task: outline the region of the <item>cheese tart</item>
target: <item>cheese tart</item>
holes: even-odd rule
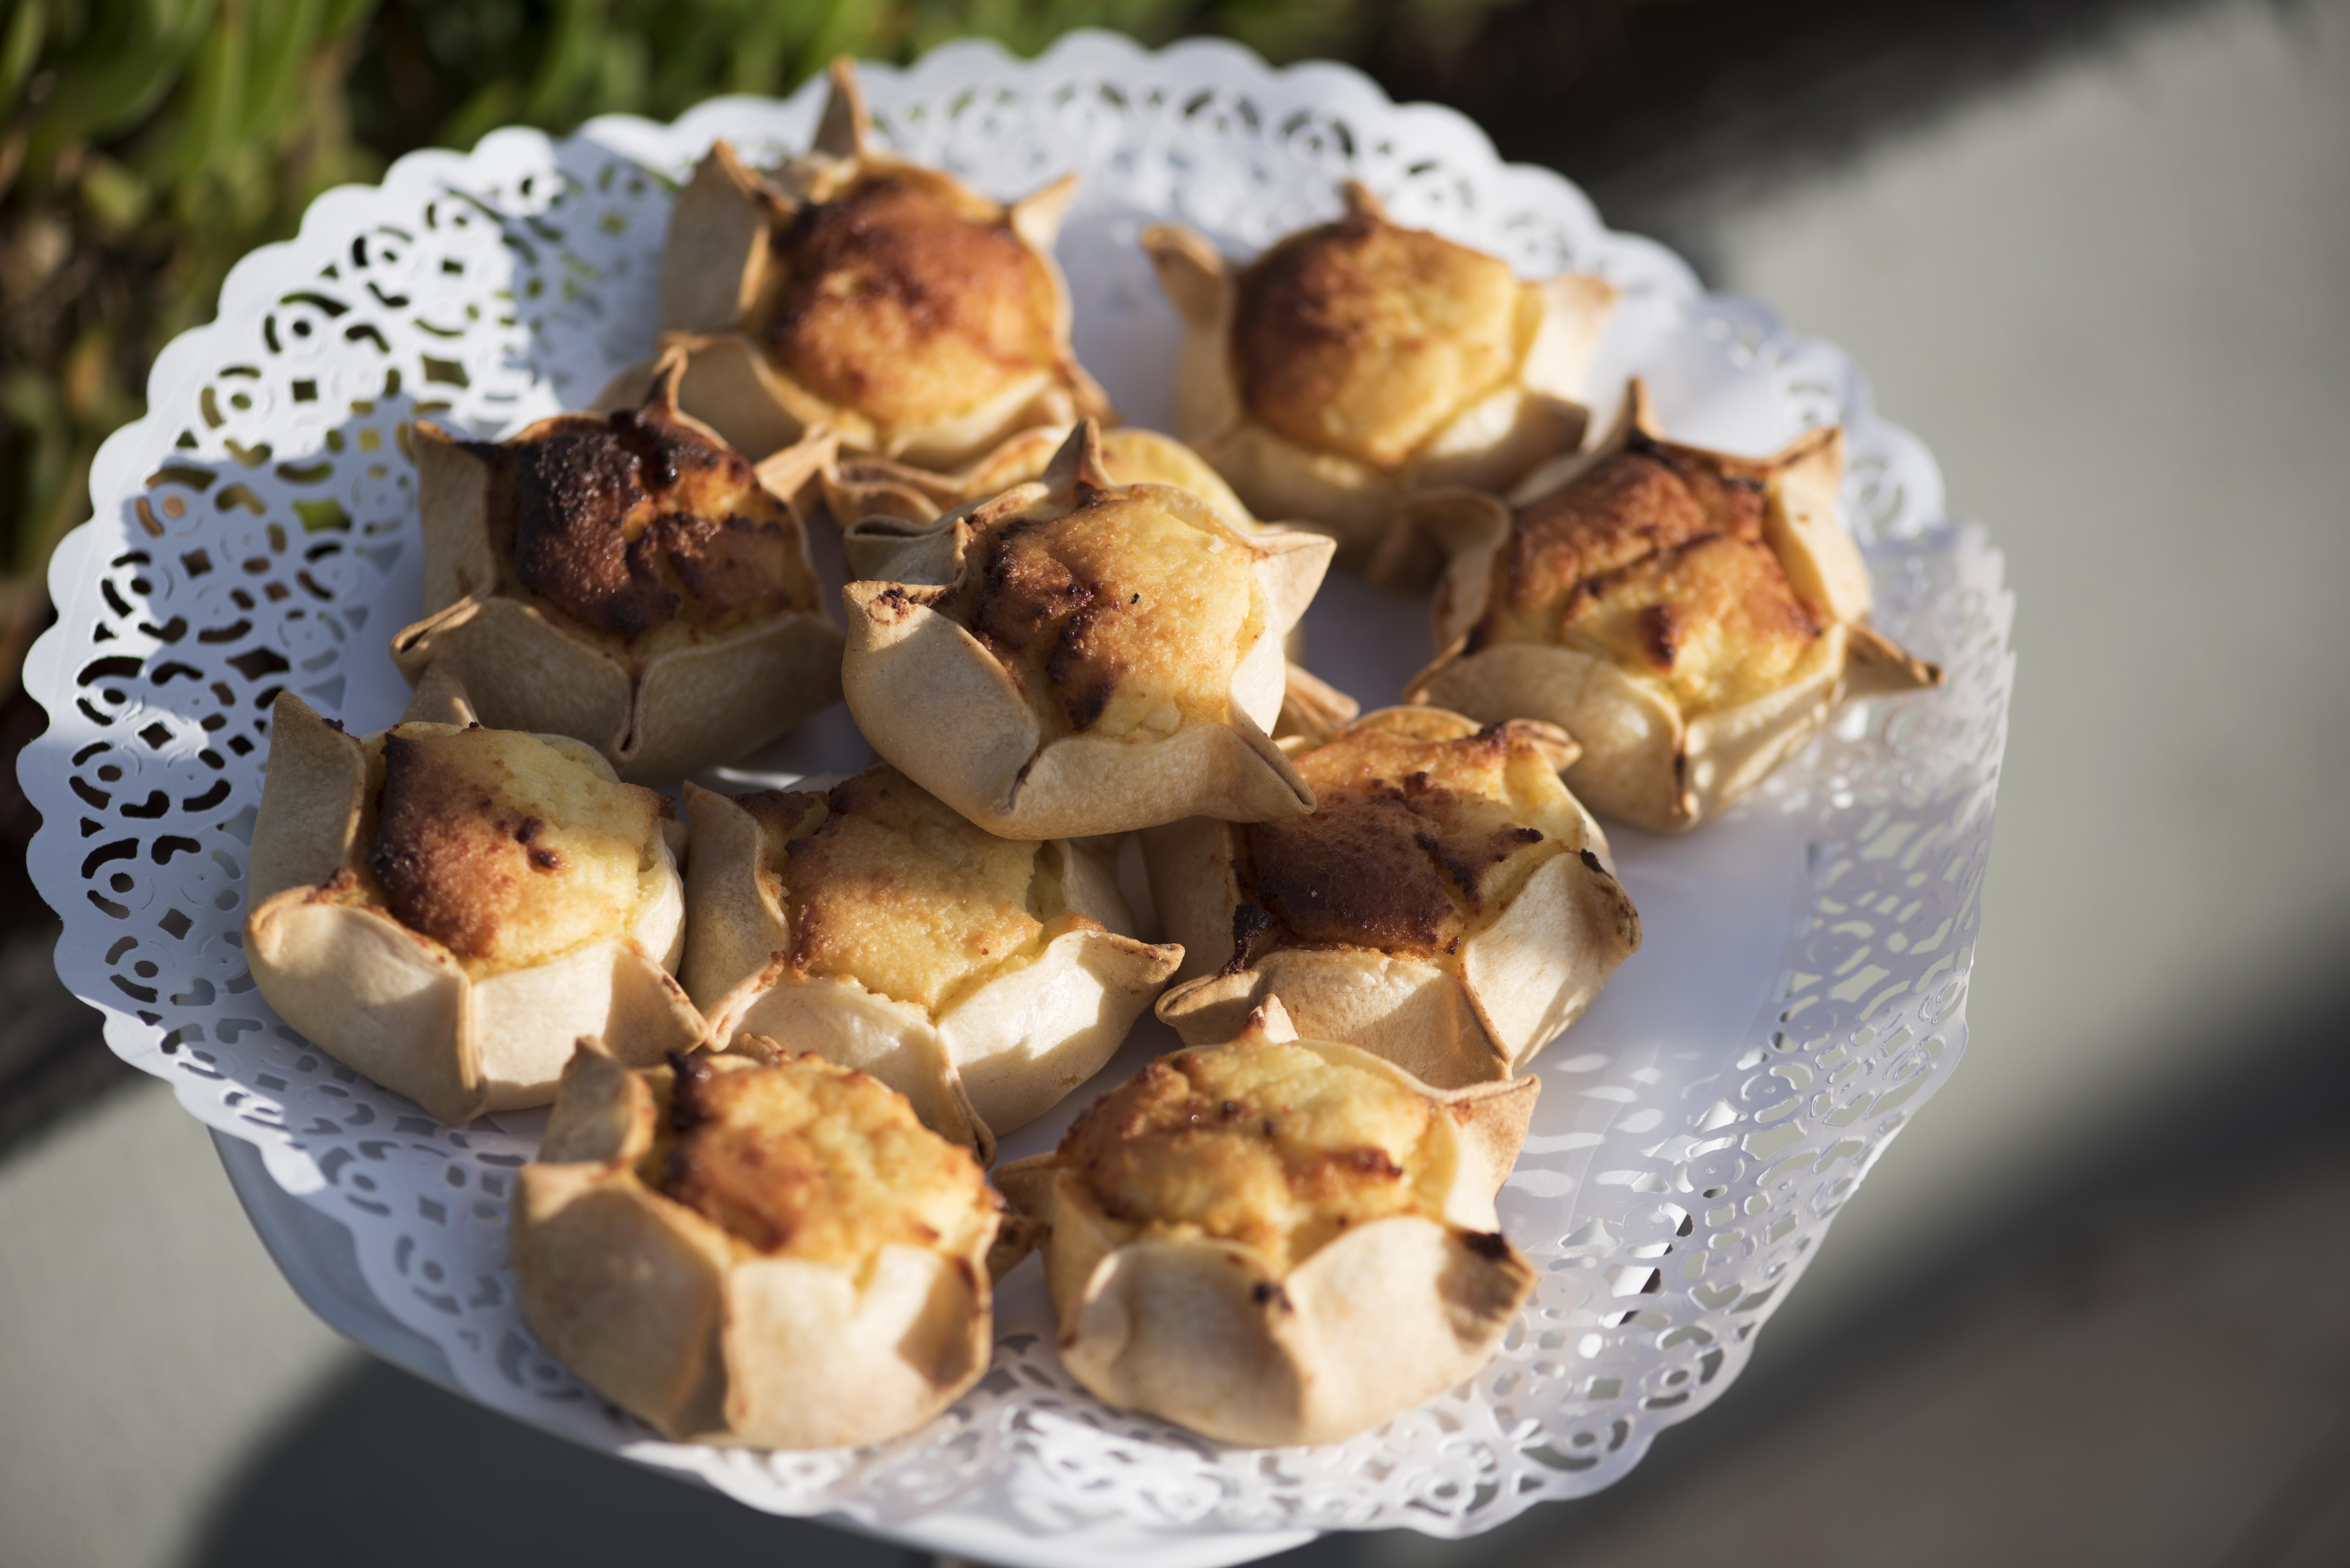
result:
[[[1637,380],[1610,434],[1592,451],[1534,476],[1508,502],[1464,493],[1419,498],[1407,517],[1450,552],[1433,610],[1438,659],[1407,687],[1407,697],[1487,721],[1533,717],[1564,727],[1582,748],[1565,781],[1593,810],[1656,832],[1681,832],[1725,810],[1816,734],[1846,697],[1908,692],[1939,684],[1940,670],[1900,649],[1870,625],[1871,579],[1838,511],[1845,457],[1840,430],[1816,430],[1768,458],[1746,458],[1665,441]]]
[[[592,1388],[674,1440],[775,1449],[816,1449],[878,1443],[919,1428],[951,1405],[984,1371],[992,1342],[992,1286],[984,1262],[1003,1212],[971,1151],[926,1129],[904,1099],[865,1073],[746,1039],[743,1050],[631,1070],[592,1038],[571,1057],[537,1157],[520,1172],[511,1235],[518,1304],[540,1342]]]
[[[643,1062],[700,1046],[705,1026],[672,974],[684,943],[684,907],[676,858],[683,836],[661,795],[621,782],[596,751],[567,737],[414,721],[354,738],[287,692],[274,705],[267,773],[252,842],[244,950],[261,994],[280,1015],[328,1054],[455,1126],[487,1112],[546,1104],[580,1034],[609,1034]]]
[[[1534,721],[1484,724],[1439,709],[1402,707],[1372,713],[1292,755],[1317,798],[1312,815],[1250,825],[1193,819],[1145,833],[1142,846],[1163,934],[1185,946],[1181,982],[1159,997],[1157,1012],[1191,1044],[1230,1038],[1263,998],[1278,994],[1299,1030],[1315,1038],[1342,1039],[1399,1064],[1425,1082],[1447,1088],[1513,1075],[1586,1009],[1641,940],[1638,912],[1613,872],[1606,838],[1558,777],[1576,752],[1563,732]]]
[[[595,746],[627,778],[660,781],[754,750],[837,698],[841,633],[824,610],[801,517],[786,498],[830,455],[830,441],[818,438],[755,466],[675,402],[685,358],[671,354],[641,405],[606,415],[565,414],[536,421],[504,442],[463,441],[427,421],[415,425],[426,616],[393,639],[393,660],[413,685],[436,666],[455,678],[490,724],[567,734]]]
[[[1000,838],[981,829],[886,763],[824,790],[723,795],[686,785],[691,839],[685,894],[692,937],[682,975],[722,1043],[749,1032],[865,1070],[906,1096],[929,1127],[992,1159],[996,1138],[1040,1115],[1101,1069],[1182,957],[1180,948],[1139,942],[1104,845]]]
[[[1082,421],[1042,477],[947,514],[894,548],[888,578],[854,581],[844,591],[850,627],[841,678],[853,717],[880,756],[989,833],[1017,838],[1075,837],[1131,830],[1196,815],[1254,821],[1311,810],[1311,794],[1267,732],[1277,721],[1287,679],[1283,642],[1319,586],[1332,549],[1328,538],[1305,531],[1243,531],[1193,493],[1169,484],[1117,483],[1104,469],[1096,426]]]

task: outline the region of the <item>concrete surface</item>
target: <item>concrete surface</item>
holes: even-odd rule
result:
[[[2336,607],[2350,562],[2336,443],[2350,386],[2350,2],[2222,0],[2169,10],[1836,164],[1758,189],[1692,189],[1690,234],[1718,284],[1762,296],[1868,367],[1883,409],[1938,451],[1957,510],[1991,523],[2020,594],[2021,675],[1964,1067],[1865,1185],[1723,1407],[1664,1442],[1618,1500],[1545,1510],[1480,1546],[1379,1537],[1308,1548],[1307,1563],[1924,1561],[1905,1542],[1948,1542],[1938,1561],[2084,1561],[2282,1562],[2324,1534],[2273,1527],[2278,1499],[2345,1491],[2338,1291],[2245,1307],[2243,1272],[2301,1280],[2312,1230],[2339,1235],[2345,1180],[2337,1164],[2116,1243],[2086,1294],[2002,1286],[1958,1315],[1888,1314],[1883,1304],[1966,1243],[2048,1222],[2035,1199],[2236,1072],[2262,1071],[2278,1012],[2327,981],[2350,930],[2350,820],[2325,809],[2350,751],[2350,619]],[[302,1313],[248,1232],[197,1125],[143,1085],[18,1150],[0,1179],[0,1564],[518,1560],[517,1517],[576,1516],[567,1561],[640,1563],[652,1550],[876,1563],[871,1548],[759,1521],[497,1423],[360,1361]],[[1868,1328],[1895,1340],[1861,1380],[1834,1378],[1841,1348]],[[2132,1469],[2130,1438],[2172,1445],[2176,1470]],[[382,1520],[375,1544],[319,1553],[355,1519]],[[2111,1533],[2081,1522],[2126,1506]]]

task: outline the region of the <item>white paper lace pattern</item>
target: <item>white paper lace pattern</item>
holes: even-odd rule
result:
[[[390,1314],[439,1345],[476,1398],[588,1441],[686,1469],[765,1509],[903,1521],[989,1486],[1041,1535],[1110,1517],[1182,1529],[1401,1526],[1461,1535],[1621,1476],[1656,1432],[1718,1396],[1856,1182],[1957,1061],[2012,671],[1999,558],[1978,532],[1943,524],[1939,477],[1922,447],[1874,417],[1856,371],[1752,305],[1708,297],[1667,252],[1602,228],[1579,193],[1546,171],[1500,164],[1481,132],[1447,110],[1390,106],[1362,77],[1332,66],[1274,71],[1232,46],[1197,42],[1153,55],[1107,35],[1076,34],[1034,63],[968,44],[867,78],[887,139],[1007,197],[1073,168],[1086,180],[1063,251],[1077,296],[1080,352],[1143,423],[1161,421],[1173,328],[1131,237],[1151,216],[1177,216],[1243,252],[1335,207],[1337,176],[1367,179],[1402,216],[1504,254],[1530,275],[1574,266],[1608,275],[1628,296],[1603,376],[1640,369],[1687,438],[1764,447],[1810,424],[1845,421],[1856,463],[1846,501],[1872,550],[1885,628],[1947,664],[1950,686],[1932,699],[1859,709],[1749,807],[1797,823],[1808,857],[1774,985],[1739,1039],[1666,1042],[1593,1064],[1555,1046],[1544,1116],[1504,1199],[1505,1221],[1542,1273],[1538,1294],[1491,1367],[1471,1385],[1348,1443],[1305,1450],[1229,1450],[1095,1403],[1064,1375],[1038,1315],[1008,1313],[991,1374],[946,1419],[875,1451],[765,1455],[666,1446],[588,1394],[534,1345],[515,1310],[504,1238],[513,1174],[536,1142],[534,1116],[446,1128],[314,1051],[262,1004],[240,951],[244,872],[274,693],[287,688],[359,730],[390,722],[404,696],[383,645],[419,604],[410,424],[426,415],[484,435],[583,401],[648,347],[660,236],[674,182],[718,134],[766,160],[804,146],[818,101],[716,100],[671,126],[605,119],[564,140],[502,130],[471,152],[403,159],[380,186],[322,197],[295,240],[252,255],[229,278],[217,323],[175,341],[153,372],[150,415],[105,444],[92,480],[98,515],[57,550],[50,578],[61,620],[34,650],[26,680],[53,719],[21,766],[44,823],[31,865],[68,926],[57,961],[69,986],[106,1012],[108,1041],[208,1124],[259,1146],[276,1181],[351,1230],[364,1274]]]

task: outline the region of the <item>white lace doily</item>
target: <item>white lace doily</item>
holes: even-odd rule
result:
[[[1945,524],[1938,472],[1918,442],[1874,417],[1861,377],[1835,350],[1794,337],[1760,306],[1706,296],[1658,245],[1605,231],[1580,193],[1548,171],[1501,164],[1478,130],[1449,110],[1389,105],[1362,76],[1328,65],[1274,71],[1232,45],[1195,41],[1153,55],[1109,35],[1076,34],[1032,63],[971,43],[866,77],[885,139],[1007,198],[1074,169],[1085,178],[1061,250],[1076,294],[1077,349],[1135,422],[1164,426],[1176,327],[1134,240],[1145,222],[1175,215],[1241,251],[1336,210],[1339,176],[1366,179],[1399,216],[1507,255],[1528,274],[1595,269],[1627,291],[1594,385],[1645,374],[1677,438],[1761,452],[1814,423],[1844,421],[1855,462],[1846,501],[1877,575],[1881,625],[1950,670],[1944,691],[1857,710],[1737,813],[1681,841],[1617,835],[1649,940],[1587,1017],[1539,1061],[1546,1089],[1503,1219],[1541,1272],[1540,1290],[1492,1365],[1472,1383],[1349,1443],[1301,1450],[1230,1450],[1097,1405],[1060,1371],[1034,1264],[1006,1282],[993,1370],[946,1418],[879,1450],[767,1455],[664,1445],[586,1392],[534,1345],[515,1309],[504,1237],[512,1173],[534,1147],[540,1116],[504,1116],[450,1130],[315,1052],[262,1004],[240,952],[244,873],[275,692],[287,687],[359,732],[392,721],[406,700],[385,644],[421,607],[408,421],[423,413],[492,436],[587,399],[650,346],[658,258],[672,184],[717,135],[765,161],[805,145],[818,99],[714,100],[671,126],[607,118],[558,142],[522,130],[400,161],[380,188],[336,190],[312,206],[297,239],[252,254],[228,278],[217,322],[174,341],[152,372],[148,416],[105,443],[91,480],[97,516],[57,549],[50,579],[61,619],[31,653],[26,680],[53,718],[20,766],[44,823],[30,864],[67,925],[57,961],[67,984],[106,1013],[109,1043],[212,1127],[257,1146],[278,1185],[348,1229],[363,1277],[390,1315],[436,1346],[473,1398],[582,1441],[700,1475],[755,1506],[905,1530],[983,1497],[1006,1526],[991,1554],[1046,1556],[1111,1526],[1174,1542],[1212,1532],[1399,1526],[1458,1536],[1616,1480],[1654,1436],[1717,1397],[1870,1164],[1956,1064],[2012,671],[2000,560],[1978,531]],[[1389,701],[1426,650],[1424,609],[1352,581],[1334,581],[1307,623],[1317,669],[1369,702]],[[792,742],[803,761],[858,760],[838,714]],[[1012,1154],[1050,1144],[1076,1104],[1008,1143]],[[1145,1030],[1114,1073],[1167,1040]]]

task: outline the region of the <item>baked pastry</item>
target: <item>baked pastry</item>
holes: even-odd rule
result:
[[[1585,433],[1584,378],[1617,300],[1617,290],[1599,277],[1571,273],[1524,284],[1502,259],[1391,222],[1367,187],[1347,182],[1344,217],[1287,236],[1245,267],[1231,266],[1204,237],[1176,225],[1155,225],[1142,236],[1166,293],[1185,322],[1176,382],[1176,431],[1221,472],[1258,515],[1301,521],[1334,533],[1349,560],[1360,561],[1384,537],[1398,497],[1429,484],[1505,490],[1544,460],[1576,448]]]
[[[821,480],[829,510],[844,527],[844,550],[852,577],[895,581],[906,544],[922,539],[941,512],[986,501],[1016,484],[1039,480],[1073,431],[1066,426],[1045,426],[1021,432],[959,473],[937,474],[881,459],[849,457],[825,467]],[[1213,469],[1184,444],[1160,433],[1128,427],[1103,431],[1099,438],[1104,472],[1121,484],[1163,483],[1189,491],[1245,533],[1263,527]],[[1295,626],[1284,642],[1290,658],[1284,697],[1272,733],[1277,739],[1298,733],[1318,739],[1360,711],[1355,701],[1295,662],[1302,654],[1303,627]],[[922,546],[907,566],[915,570],[928,549]]]
[[[1534,1270],[1500,1232],[1493,1201],[1524,1137],[1540,1080],[1529,1077],[1453,1091],[1431,1090],[1392,1064],[1347,1044],[1297,1038],[1278,1002],[1270,999],[1232,1042],[1165,1056],[1083,1112],[1055,1153],[1003,1168],[998,1179],[1011,1201],[1049,1227],[1045,1262],[1065,1366],[1106,1403],[1158,1416],[1219,1440],[1254,1446],[1344,1439],[1457,1384],[1487,1362],[1534,1286]]]
[[[999,836],[1045,839],[1120,832],[1197,814],[1254,821],[1311,810],[1312,795],[1267,733],[1284,701],[1283,641],[1318,587],[1332,550],[1329,539],[1308,532],[1243,531],[1190,492],[1162,483],[1118,484],[1104,470],[1095,425],[1079,423],[1042,478],[949,514],[894,547],[889,579],[851,582],[844,591],[850,627],[841,678],[853,718],[879,754],[970,819]]]
[[[537,1157],[521,1170],[511,1239],[516,1292],[525,1318],[547,1349],[599,1394],[676,1440],[794,1449],[872,1444],[914,1430],[945,1408],[984,1371],[992,1342],[992,1288],[984,1263],[1002,1209],[970,1152],[925,1129],[904,1100],[865,1074],[748,1041],[753,1054],[703,1054],[632,1072],[591,1039],[572,1057]]]
[[[1264,998],[1277,994],[1300,1029],[1312,1037],[1346,1040],[1400,1065],[1426,1083],[1450,1087],[1511,1076],[1584,1011],[1641,940],[1638,913],[1613,873],[1606,839],[1557,777],[1575,749],[1562,731],[1527,720],[1486,725],[1433,708],[1386,708],[1292,755],[1317,798],[1313,815],[1250,825],[1196,818],[1145,832],[1142,847],[1163,931],[1187,953],[1180,983],[1159,998],[1158,1014],[1192,1044],[1230,1038]]]
[[[1107,400],[1073,356],[1069,292],[1051,253],[1077,182],[1069,175],[1007,208],[946,174],[877,150],[854,67],[844,58],[831,67],[831,96],[810,151],[766,177],[747,168],[723,140],[706,154],[673,208],[661,275],[660,330],[687,336],[691,362],[681,385],[682,406],[754,454],[786,447],[822,427],[836,431],[843,447],[940,469],[961,465],[1025,427],[1111,415]],[[625,373],[604,396],[628,401],[641,377]]]
[[[683,979],[722,1043],[746,1033],[775,1037],[866,1071],[908,1097],[928,1127],[992,1159],[996,1137],[1031,1121],[1101,1068],[1182,956],[1180,948],[1140,943],[1102,846],[997,838],[976,826],[885,763],[823,791],[765,792],[732,798],[687,785],[691,834],[686,889],[692,936]]]
[[[698,1047],[703,1023],[671,974],[684,942],[684,905],[674,856],[683,837],[660,795],[620,782],[593,749],[566,737],[412,722],[362,739],[351,737],[286,692],[273,706],[268,769],[251,844],[244,952],[262,995],[286,1022],[329,1054],[455,1126],[486,1112],[546,1104],[580,1034],[620,1040],[639,1063]]]
[[[670,355],[641,407],[605,416],[569,413],[537,421],[504,443],[459,441],[428,421],[413,427],[424,549],[424,618],[394,638],[393,660],[413,684],[436,664],[455,673],[491,725],[565,733],[597,746],[625,777],[659,781],[754,750],[837,698],[840,632],[824,612],[801,519],[786,500],[831,453],[820,438],[754,466],[702,423],[678,411],[674,397],[684,357]]]
[[[1814,431],[1770,458],[1750,459],[1665,441],[1658,431],[1640,382],[1632,382],[1615,429],[1594,451],[1531,478],[1510,504],[1463,493],[1415,501],[1409,522],[1438,538],[1451,556],[1435,604],[1436,661],[1411,682],[1406,697],[1486,720],[1529,716],[1565,727],[1583,748],[1565,781],[1592,809],[1656,832],[1679,832],[1721,812],[1814,735],[1846,696],[1909,691],[1939,684],[1942,673],[1871,628],[1868,570],[1838,515],[1844,448],[1838,430]]]

